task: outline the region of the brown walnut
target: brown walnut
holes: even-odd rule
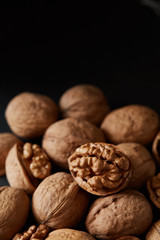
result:
[[[69,173],[62,172],[58,172],[51,175],[43,180],[39,185],[35,191],[32,198],[32,208],[33,214],[38,224],[44,224],[52,229],[67,228],[71,228],[77,225],[84,215],[88,207],[88,202],[89,198],[87,192],[83,191],[77,184]]]
[[[11,240],[14,234],[22,229],[27,219],[29,211],[29,199],[25,192],[19,189],[7,186],[3,186],[5,187],[0,187],[0,239],[5,240]]]
[[[100,129],[89,122],[84,120],[80,120],[71,118],[66,119],[60,120],[53,124],[49,126],[44,135],[42,142],[42,146],[48,155],[52,160],[54,164],[65,169],[68,169],[68,162],[67,160],[70,155],[74,152],[76,148],[88,142],[103,141],[101,142],[105,141],[104,135]]]
[[[35,138],[40,136],[44,133],[48,126],[57,120],[58,116],[58,108],[54,101],[50,98],[47,96],[39,94],[28,92],[23,92],[14,97],[8,104],[5,112],[5,116],[8,124],[11,129],[14,133],[20,137],[25,138]]]
[[[159,220],[155,222],[152,226],[147,233],[145,240],[159,240],[160,238],[160,220]]]
[[[93,123],[94,124],[98,125],[109,111],[108,101],[107,100],[102,91],[98,87],[91,85],[84,84],[82,85],[78,85],[71,88],[64,92],[64,93],[61,97],[59,103],[61,112],[63,117],[66,118],[70,117],[73,118],[80,119],[80,118],[88,121]]]
[[[160,167],[160,133],[159,131],[155,138],[152,144],[152,151],[154,158],[156,161],[159,167]]]
[[[156,207],[160,208],[160,173],[157,174],[157,175],[150,178],[147,182],[147,189],[149,193],[150,198],[152,202]]]
[[[101,128],[104,132],[108,141],[112,143],[117,144],[127,142],[135,142],[139,143],[143,145],[147,145],[152,142],[157,133],[159,129],[159,115],[152,109],[146,106],[140,105],[130,105],[114,110],[107,115],[104,119],[101,125]]]
[[[127,186],[131,173],[131,165],[129,160],[127,156],[116,146],[112,144],[103,143],[97,142],[99,143],[87,143],[76,149],[76,151],[69,157],[68,161],[69,165],[69,169],[73,177],[80,187],[93,194],[98,195],[107,195],[118,192]]]
[[[127,155],[131,162],[133,170],[132,175],[129,181],[127,188],[140,189],[145,186],[146,182],[149,178],[154,176],[156,172],[156,166],[151,154],[150,153],[147,149],[147,148],[142,145],[138,143],[122,143],[118,145],[117,146]]]
[[[48,238],[47,236],[46,240],[95,240],[95,238],[88,233],[87,232],[71,229],[63,228],[65,229],[61,229],[55,230],[49,233]]]
[[[46,226],[42,224],[38,226],[38,227],[37,229],[35,225],[30,226],[29,229],[21,234],[19,234],[19,233],[14,236],[13,240],[42,240],[46,239],[45,237],[47,236],[49,231],[50,231],[49,227]]]
[[[25,191],[26,193],[31,194],[33,193],[36,187],[37,187],[41,180],[50,175],[51,171],[51,164],[49,158],[39,145],[35,144],[27,143],[23,144],[15,144],[10,150],[6,159],[6,176],[8,181],[11,186],[19,188]]]
[[[16,136],[11,133],[7,132],[9,133],[5,132],[7,133],[0,133],[0,176],[6,175],[5,174],[5,162],[7,155],[9,151],[16,142],[21,142],[21,140],[16,137]]]
[[[150,226],[152,222],[153,216],[151,207],[148,201],[143,194],[135,190],[124,190],[119,193],[105,197],[100,197],[93,202],[86,218],[86,227],[88,232],[96,238],[104,240],[113,240],[122,237],[130,235],[134,235],[138,236],[144,233]]]

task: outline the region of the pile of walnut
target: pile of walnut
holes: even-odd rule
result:
[[[0,239],[7,240],[92,240],[98,239],[103,240],[149,240],[160,239],[160,217],[156,214],[160,206],[160,122],[158,113],[149,107],[140,105],[129,105],[113,110],[109,107],[108,102],[101,89],[91,85],[78,85],[67,90],[61,97],[58,105],[50,97],[39,94],[27,92],[21,93],[13,98],[6,107],[5,118],[12,132],[0,134],[0,176],[6,175],[9,186],[0,186]],[[33,215],[35,225],[28,227],[29,214]],[[41,144],[36,144],[39,138]]]

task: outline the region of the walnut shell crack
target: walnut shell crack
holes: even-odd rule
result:
[[[6,108],[5,115],[8,124],[11,129],[14,133],[20,137],[29,139],[39,137],[44,133],[48,126],[57,120],[58,116],[58,108],[56,104],[52,99],[47,96],[35,93],[27,92],[22,92],[13,98],[8,104]]]
[[[78,184],[82,188],[90,193],[97,195],[107,195],[118,192],[127,186],[129,179],[131,175],[132,169],[130,161],[126,155],[122,153],[120,149],[116,146],[112,144],[103,143],[97,142],[99,143],[87,143],[76,149],[76,151],[69,157],[68,161],[69,165],[69,169],[73,177]]]
[[[42,180],[46,177],[51,174],[51,164],[49,159],[45,152],[36,144],[27,143],[23,144],[24,143],[18,143],[13,146],[9,152],[7,157],[6,160],[6,176],[8,181],[11,186],[19,188],[23,190],[28,194],[33,194],[33,193],[40,182]]]

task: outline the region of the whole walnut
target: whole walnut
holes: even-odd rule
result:
[[[109,109],[108,102],[101,89],[100,89],[96,86],[87,84],[83,84],[81,85],[77,85],[70,88],[66,91],[64,93],[61,97],[59,103],[61,112],[63,117],[66,118],[70,117],[78,119],[82,119],[87,120],[97,125],[102,121],[105,116],[109,111]]]
[[[22,92],[13,98],[8,104],[5,112],[5,116],[8,124],[11,129],[14,133],[20,137],[25,138],[34,138],[39,137],[44,133],[48,126],[57,120],[58,116],[58,108],[54,101],[50,98],[47,96],[39,94],[28,92]]]
[[[104,142],[105,140],[103,132],[97,127],[88,121],[70,118],[60,120],[53,124],[49,126],[44,135],[42,141],[42,146],[48,155],[52,160],[54,164],[65,169],[68,169],[68,157],[74,152],[76,148],[88,142],[94,142],[99,141]]]
[[[0,239],[5,240],[10,240],[16,232],[20,231],[23,227],[26,222],[29,212],[29,203],[30,205],[29,199],[25,192],[19,189],[7,186],[2,186],[4,187],[0,187]]]
[[[84,190],[80,188],[69,173],[62,172],[58,172],[51,175],[44,179],[39,185],[35,191],[32,198],[32,208],[33,214],[38,224],[44,224],[52,229],[67,228],[71,228],[77,225],[80,221],[86,212],[88,207],[89,196]]]
[[[86,227],[89,233],[96,238],[106,240],[113,240],[121,237],[130,235],[134,235],[138,236],[144,233],[150,226],[152,222],[153,216],[151,207],[148,201],[143,194],[138,191],[134,190],[125,190],[119,193],[105,197],[101,197],[95,200],[91,206],[86,219]]]
[[[159,115],[152,109],[146,106],[140,105],[129,105],[114,110],[107,115],[104,119],[101,125],[101,129],[102,129],[108,141],[112,143],[117,144],[127,142],[135,142],[139,143],[143,145],[147,145],[152,142],[157,133],[159,129]]]
[[[150,153],[147,149],[147,148],[142,145],[138,143],[122,143],[118,145],[117,145],[128,157],[130,160],[133,168],[132,175],[129,181],[128,188],[140,189],[145,186],[146,182],[149,178],[154,176],[156,172],[156,166],[151,154]]]
[[[0,176],[6,175],[5,174],[5,162],[7,155],[9,151],[16,142],[21,142],[21,140],[16,137],[16,136],[11,133],[7,132],[3,133],[0,133]]]
[[[51,165],[50,160],[44,151],[40,146],[36,144],[26,143],[16,143],[10,150],[7,156],[5,166],[6,172],[6,176],[8,181],[11,186],[19,188],[23,190],[28,194],[33,194],[34,191],[40,182],[41,181],[46,177],[51,174]]]
[[[95,240],[95,238],[88,233],[87,232],[71,229],[63,228],[65,229],[61,229],[55,230],[49,233],[48,237],[44,240]]]

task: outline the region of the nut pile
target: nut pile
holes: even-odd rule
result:
[[[5,117],[11,131],[7,133],[0,133],[0,176],[6,175],[9,186],[0,186],[0,239],[7,240],[137,240],[149,240],[160,239],[160,218],[159,214],[160,204],[160,124],[159,113],[147,106],[137,105],[129,105],[116,109],[112,109],[102,90],[96,86],[84,84],[71,87],[60,97],[58,105],[49,96],[28,92],[23,92],[11,99],[6,108]],[[34,223],[30,225],[29,218],[30,214]]]

